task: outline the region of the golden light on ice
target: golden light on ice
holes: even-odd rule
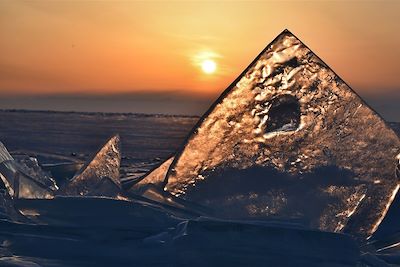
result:
[[[216,65],[215,61],[214,61],[210,59],[206,59],[208,60],[204,60],[201,64],[201,67],[204,73],[211,74],[215,72],[216,70],[217,65]]]

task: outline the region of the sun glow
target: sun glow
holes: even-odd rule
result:
[[[210,78],[211,74],[213,77],[217,72],[219,75],[221,70],[218,67],[217,61],[218,63],[222,57],[221,55],[211,50],[201,50],[203,51],[198,51],[194,53],[192,52],[190,53],[190,57],[194,66],[204,74],[207,74]],[[206,77],[202,76],[200,76],[204,78]]]
[[[215,61],[211,60],[212,59],[207,59],[202,62],[201,67],[204,73],[209,74],[211,74],[215,72],[216,70],[217,65],[216,65]]]

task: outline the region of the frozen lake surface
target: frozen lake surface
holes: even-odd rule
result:
[[[49,224],[17,224],[4,220],[0,220],[0,266],[202,266],[206,265],[219,266],[368,266],[356,264],[375,261],[366,255],[360,258],[358,248],[352,239],[344,235],[315,231],[307,231],[298,227],[294,224],[278,222],[258,222],[244,223],[233,221],[211,221],[206,220],[182,221],[161,208],[149,208],[147,204],[100,198],[59,198],[54,200],[18,201],[17,206],[24,207],[25,212],[40,211],[40,215],[47,220]],[[55,154],[59,156],[56,161],[73,158],[79,161],[87,160],[112,134],[119,133],[122,141],[122,177],[135,175],[139,176],[169,157],[179,148],[188,133],[197,121],[197,117],[131,114],[70,113],[51,112],[0,111],[0,139],[14,155],[24,153],[37,157],[41,164],[52,163],[47,154]],[[400,123],[391,123],[392,127],[399,133]]]

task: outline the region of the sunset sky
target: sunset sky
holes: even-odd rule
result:
[[[388,119],[400,121],[400,108],[396,107],[400,100],[400,41],[399,20],[400,1],[386,2],[381,1],[327,2],[318,1],[254,2],[247,1],[237,2],[222,1],[214,2],[182,2],[162,1],[158,2],[116,1],[8,1],[0,1],[0,108],[16,108],[159,113],[202,114],[215,97],[226,88],[270,41],[286,28],[301,39],[355,90]]]

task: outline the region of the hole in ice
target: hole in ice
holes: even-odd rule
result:
[[[300,106],[298,100],[294,96],[288,95],[283,95],[275,98],[270,102],[270,108],[268,112],[268,118],[266,124],[265,132],[282,131],[291,131],[295,130],[299,127],[301,114],[300,110]]]

